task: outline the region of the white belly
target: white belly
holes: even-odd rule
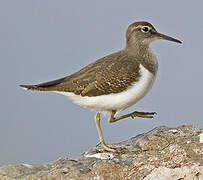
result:
[[[70,92],[66,92],[54,91],[55,92],[65,96],[72,101],[77,104],[89,108],[98,112],[111,112],[112,110],[121,111],[131,106],[141,99],[141,98],[145,96],[146,94],[151,88],[154,82],[155,78],[156,77],[141,65],[140,66],[140,71],[141,75],[139,80],[126,90],[123,92],[115,94],[103,95],[92,97],[76,95],[75,94]]]

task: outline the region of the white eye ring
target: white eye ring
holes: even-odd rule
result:
[[[146,33],[150,31],[150,28],[147,26],[143,26],[141,29],[142,32]]]

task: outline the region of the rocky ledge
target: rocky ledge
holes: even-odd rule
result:
[[[116,144],[123,147],[118,152],[112,153],[104,151],[100,146],[96,147],[85,153],[81,157],[74,159],[68,159],[62,158],[50,163],[43,165],[35,165],[25,164],[0,166],[0,180],[17,180],[21,179],[28,180],[102,180],[203,180],[203,130],[190,126],[182,126],[175,128],[170,128],[163,126],[154,129],[146,133],[141,134],[126,141]]]

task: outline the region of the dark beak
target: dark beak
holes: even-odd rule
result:
[[[158,39],[161,39],[171,41],[178,43],[182,44],[180,43],[183,43],[181,41],[166,35],[156,32],[156,37],[157,35]]]

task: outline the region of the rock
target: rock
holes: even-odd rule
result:
[[[173,179],[182,180],[203,180],[203,130],[190,126],[182,126],[175,128],[170,128],[162,126],[145,133],[132,138],[126,141],[114,145],[120,146],[119,151],[114,153],[104,151],[101,146],[96,147],[85,153],[82,156],[75,159],[68,159],[62,158],[50,163],[43,165],[36,165],[22,164],[16,165],[0,166],[0,180],[18,180],[22,179],[27,180],[93,180],[175,180]]]
[[[173,168],[175,169],[164,167],[155,168],[151,173],[144,178],[144,180],[166,180],[164,179],[171,180],[175,180],[173,179],[182,180],[202,180],[203,178],[203,174],[200,172],[203,172],[203,166],[198,166],[195,165],[191,166],[185,166],[178,168]]]

